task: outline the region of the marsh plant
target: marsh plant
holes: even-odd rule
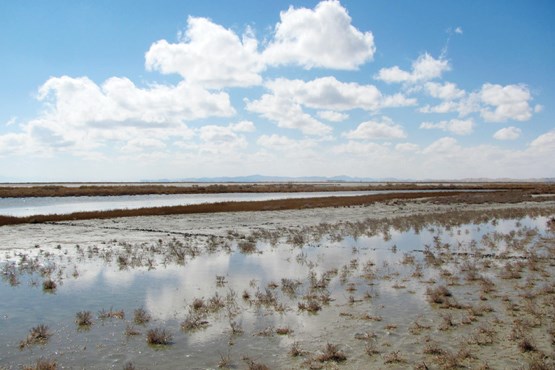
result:
[[[89,311],[81,311],[76,314],[76,318],[75,321],[79,328],[87,328],[91,326],[92,326],[93,322],[92,317],[93,317],[91,312]]]
[[[21,341],[19,347],[22,349],[29,345],[36,344],[45,344],[52,335],[47,326],[42,324],[32,328],[29,333],[26,339]]]
[[[164,328],[154,328],[148,330],[146,336],[147,343],[151,345],[156,345],[163,346],[172,344],[173,337],[171,333]]]

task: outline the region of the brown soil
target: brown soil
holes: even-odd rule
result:
[[[332,197],[275,200],[263,201],[227,202],[177,206],[142,208],[136,209],[127,209],[103,211],[83,212],[68,214],[38,215],[24,217],[0,216],[0,226],[13,224],[36,223],[92,219],[104,219],[124,217],[169,215],[201,213],[233,212],[266,211],[334,207],[341,207],[370,204],[376,202],[407,199],[452,197],[463,194],[460,192],[415,192],[413,193],[394,193],[360,196]]]
[[[286,192],[370,191],[379,190],[514,190],[524,190],[542,193],[555,193],[555,184],[539,183],[419,183],[353,184],[343,185],[323,183],[314,183],[310,184],[294,183],[278,184],[280,183],[242,184],[227,183],[210,185],[194,184],[190,186],[181,186],[158,184],[130,185],[92,185],[75,186],[53,185],[21,186],[0,186],[0,198],[15,197],[53,197],[76,196],[107,196],[130,195],[165,194],[243,193]]]

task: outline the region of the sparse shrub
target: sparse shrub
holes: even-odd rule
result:
[[[141,307],[142,308],[135,309],[134,312],[134,321],[136,324],[143,325],[147,323],[151,320],[151,317],[145,309]]]
[[[162,328],[156,328],[148,330],[147,335],[147,343],[151,345],[168,345],[172,344],[172,335],[166,329]]]
[[[341,362],[346,361],[347,357],[346,356],[343,352],[338,349],[338,346],[330,343],[327,343],[323,353],[320,355],[316,357],[316,360],[320,362],[326,362],[330,361],[337,362]]]
[[[98,318],[103,320],[106,319],[113,318],[120,319],[124,319],[125,315],[123,310],[115,311],[114,311],[111,307],[109,311],[103,310],[105,309],[100,310],[98,314]]]
[[[41,324],[32,328],[29,333],[26,339],[20,342],[20,347],[21,349],[31,344],[45,344],[48,340],[52,334],[48,331],[48,326]]]
[[[51,359],[45,359],[41,358],[34,364],[36,365],[24,366],[23,369],[26,370],[56,370],[57,368],[57,363],[55,360]]]
[[[407,362],[406,359],[401,356],[399,351],[394,351],[384,355],[383,360],[384,358],[384,363],[388,364],[393,363],[405,363]]]
[[[56,282],[49,278],[44,280],[42,286],[44,291],[48,292],[52,292],[56,290],[57,286]]]
[[[523,352],[533,352],[537,351],[536,347],[529,339],[525,337],[519,341],[518,346],[522,353]]]
[[[190,313],[185,320],[181,324],[181,329],[185,331],[190,331],[197,330],[203,328],[207,326],[209,322],[208,321],[204,319],[203,315],[201,315],[197,313]]]
[[[301,349],[300,344],[299,342],[295,341],[292,345],[289,351],[289,353],[292,357],[296,357],[303,356],[305,352]]]
[[[76,314],[76,324],[80,327],[89,327],[93,324],[92,317],[92,313],[89,311],[81,311]]]

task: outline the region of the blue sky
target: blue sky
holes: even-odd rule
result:
[[[554,122],[555,82],[555,6],[552,1],[296,1],[243,1],[239,3],[226,1],[6,1],[0,4],[0,181],[129,181],[145,179],[252,175],[388,177],[426,179],[555,177],[555,127]]]

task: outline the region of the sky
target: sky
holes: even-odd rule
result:
[[[85,0],[4,0],[0,4],[0,181],[128,181],[254,175],[301,177],[346,175],[355,177],[413,179],[519,178],[555,178],[555,1],[471,0],[276,1]]]

